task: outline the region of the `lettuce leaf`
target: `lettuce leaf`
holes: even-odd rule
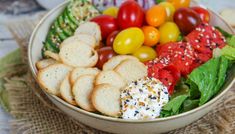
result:
[[[217,48],[213,50],[213,57],[216,57],[214,58],[218,57],[223,56],[232,62],[234,62],[235,60],[235,47],[229,46],[231,45],[227,45],[221,49]]]
[[[219,92],[224,83],[226,77],[226,73],[229,65],[229,60],[226,58],[222,56],[221,57],[215,58],[212,59],[207,62],[201,66],[195,69],[188,77],[190,83],[188,83],[190,86],[190,90],[192,90],[191,87],[195,87],[196,84],[200,93],[200,99],[199,105],[203,105],[204,104],[208,101],[215,95]]]
[[[165,105],[164,106],[162,110],[161,109],[161,113],[160,117],[166,117],[178,114],[180,113],[181,107],[183,103],[188,97],[188,95],[182,95],[178,96],[172,99]]]
[[[235,47],[235,35],[231,34],[227,32],[221,28],[217,26],[218,27],[214,27],[217,29],[221,32],[226,39],[228,45],[233,46],[231,47]]]
[[[182,112],[186,112],[191,110],[199,106],[199,102],[201,102],[197,99],[193,100],[189,99],[186,99],[183,104],[182,108]]]
[[[186,81],[190,88],[189,93],[189,98],[192,99],[196,99],[200,98],[201,93],[200,92],[198,88],[198,85],[194,83],[194,82],[189,79]]]
[[[174,94],[171,95],[173,96],[169,97],[172,99],[177,97],[178,96],[188,94],[189,90],[189,87],[186,83],[186,79],[183,77],[182,77],[177,84],[174,89],[175,90]]]
[[[232,37],[227,39],[227,42],[229,46],[234,47],[235,47],[235,36],[233,35]]]
[[[221,55],[225,57],[229,60],[231,61],[235,61],[235,47],[234,47],[227,45],[222,49],[221,50]]]

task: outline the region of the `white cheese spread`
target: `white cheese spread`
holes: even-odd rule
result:
[[[154,119],[160,116],[160,112],[162,107],[169,101],[169,96],[168,92],[167,87],[163,85],[160,81],[154,78],[150,78],[146,77],[141,79],[140,79],[129,84],[125,89],[121,91],[121,115],[123,119]]]

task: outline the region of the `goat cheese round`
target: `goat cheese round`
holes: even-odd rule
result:
[[[129,84],[125,89],[121,91],[121,99],[120,97],[121,103],[121,115],[123,119],[143,119],[141,120],[148,119],[154,119],[160,116],[160,112],[162,108],[169,100],[169,96],[168,92],[167,87],[162,84],[158,79],[145,77],[145,78],[140,79]]]

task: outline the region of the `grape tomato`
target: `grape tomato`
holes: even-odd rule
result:
[[[99,67],[97,68],[102,69],[104,63],[105,63],[111,58],[115,56],[117,54],[113,51],[112,47],[108,46],[100,48],[97,52],[98,52],[98,61],[96,65],[96,67]]]
[[[175,42],[177,41],[180,34],[180,31],[177,25],[173,22],[168,22],[164,23],[164,24],[160,26],[159,30],[160,34],[160,43],[163,44],[170,42]]]
[[[141,47],[144,42],[144,35],[141,29],[136,27],[132,27],[124,30],[119,33],[118,34],[115,39],[113,44],[113,48],[116,53],[121,54],[130,54],[132,53],[140,47]]]

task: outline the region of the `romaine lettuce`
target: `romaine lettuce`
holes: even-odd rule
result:
[[[231,34],[227,32],[221,28],[217,26],[218,27],[214,27],[217,29],[221,32],[226,39],[228,45],[233,46],[231,47],[235,47],[235,35]]]
[[[231,36],[231,38],[228,38],[227,41],[228,45],[232,47],[235,47],[235,36],[233,36],[235,35]]]
[[[188,97],[188,95],[182,95],[178,96],[172,99],[165,105],[164,106],[162,110],[161,109],[161,113],[160,117],[166,117],[178,114],[180,113],[180,110],[183,103]]]
[[[182,108],[182,112],[186,112],[191,110],[197,107],[198,107],[200,101],[197,99],[194,100],[186,99],[183,104]]]
[[[193,86],[194,88],[196,84],[200,93],[200,101],[199,105],[203,105],[204,104],[208,101],[215,95],[218,93],[224,83],[226,77],[226,73],[229,65],[229,60],[226,58],[222,56],[221,57],[215,58],[213,58],[201,66],[197,68],[188,76],[190,88]]]
[[[235,47],[229,46],[231,45],[227,45],[222,49],[221,50],[221,56],[223,56],[227,58],[227,59],[231,61],[235,61]]]

